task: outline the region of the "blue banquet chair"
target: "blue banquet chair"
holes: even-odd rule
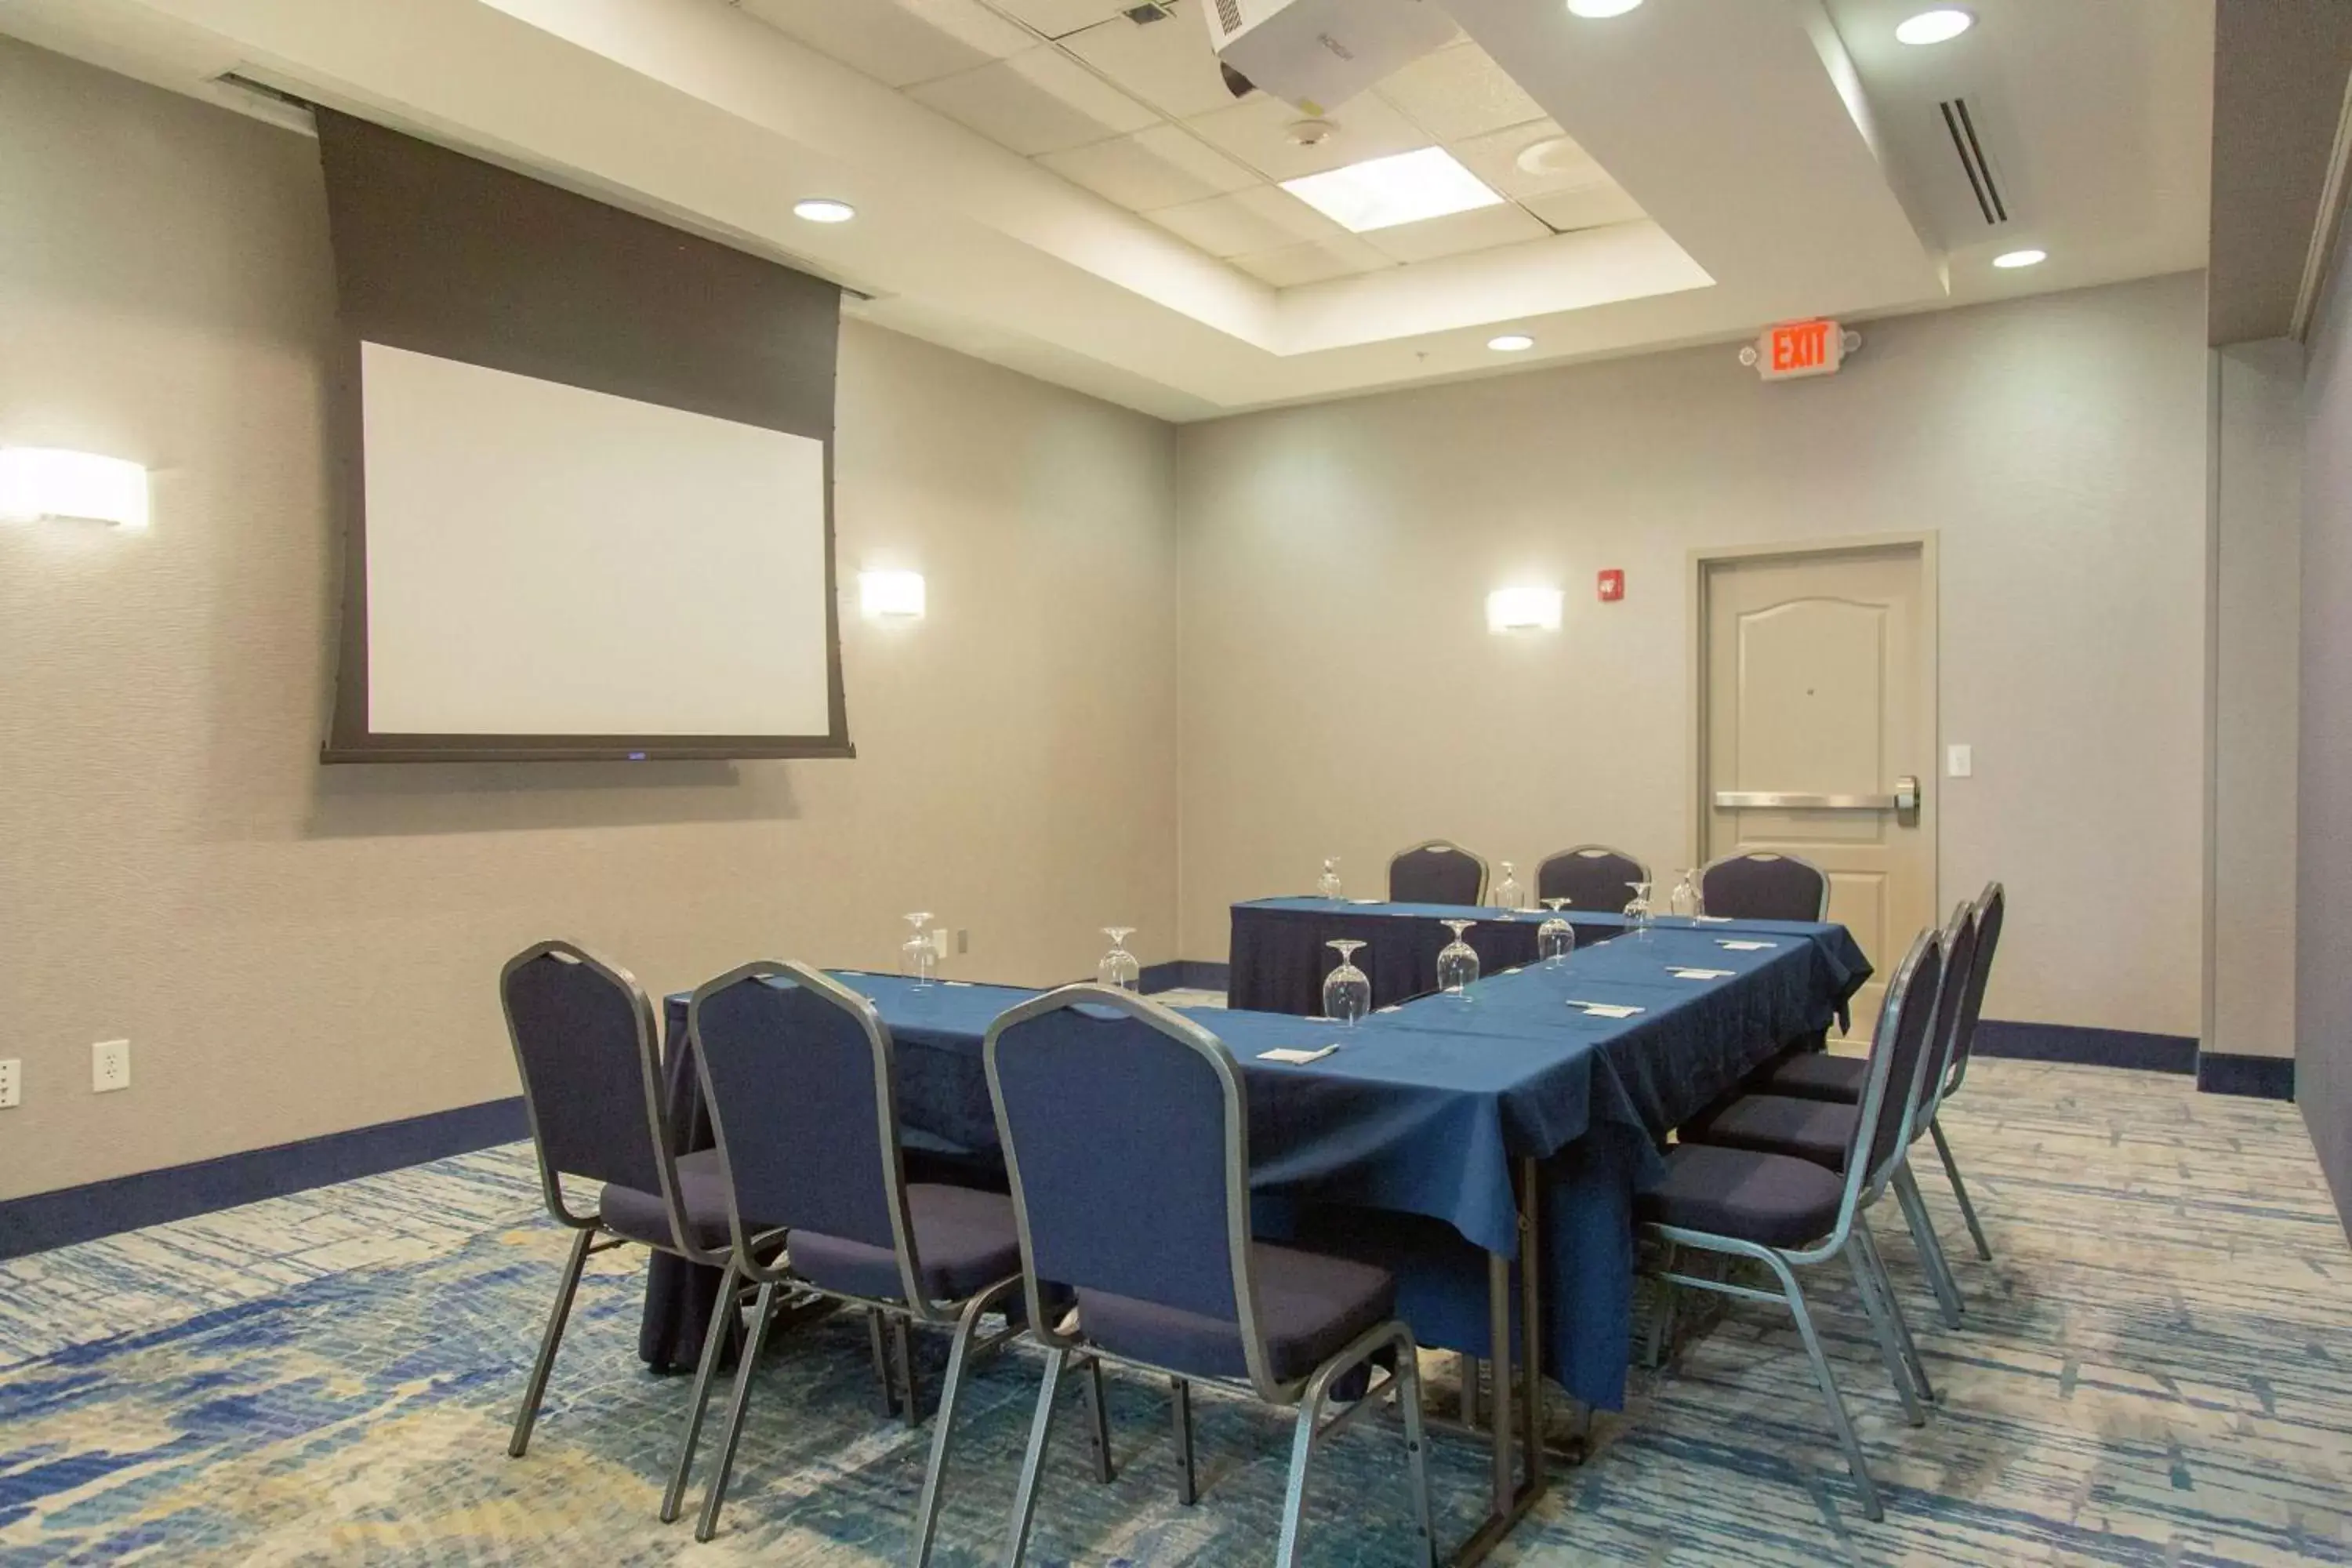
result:
[[[1988,882],[1969,911],[1975,942],[1972,961],[1962,985],[1943,1065],[1936,1073],[1919,1119],[1935,1147],[1979,1258],[1989,1261],[1993,1255],[1939,1121],[1940,1106],[1962,1086],[2005,913],[2005,889],[1998,880]],[[1863,1059],[1801,1051],[1782,1059],[1759,1087],[1762,1092],[1853,1103],[1859,1100],[1864,1074]]]
[[[1320,1443],[1394,1392],[1400,1399],[1420,1560],[1434,1563],[1415,1340],[1394,1312],[1396,1279],[1384,1268],[1255,1240],[1249,1203],[1249,1103],[1239,1064],[1217,1037],[1174,1011],[1125,991],[1076,984],[1013,1007],[993,1022],[985,1039],[985,1065],[1013,1191],[1029,1314],[1048,1353],[1003,1561],[1016,1568],[1025,1552],[1061,1379],[1074,1367],[1114,1361],[1171,1380],[1182,1501],[1194,1498],[1189,1401],[1194,1382],[1222,1387],[1297,1412],[1277,1564],[1297,1563],[1309,1459]],[[1335,1383],[1384,1361],[1388,1369],[1341,1415],[1321,1421]],[[1075,1290],[1076,1319],[1059,1325],[1048,1312],[1049,1289]]]
[[[1919,1425],[1935,1395],[1890,1284],[1866,1215],[1901,1160],[1906,1119],[1925,1076],[1942,971],[1942,942],[1936,932],[1921,932],[1889,985],[1874,1038],[1868,1080],[1839,1175],[1814,1160],[1709,1143],[1679,1142],[1669,1151],[1664,1182],[1637,1197],[1636,1213],[1647,1235],[1668,1244],[1663,1276],[1671,1285],[1784,1306],[1790,1311],[1867,1517],[1883,1518],[1883,1507],[1811,1318],[1797,1270],[1844,1257],[1855,1279],[1862,1303],[1909,1420]],[[1761,1263],[1778,1281],[1777,1292],[1680,1270],[1678,1255],[1685,1249],[1724,1254]]]
[[[634,1241],[711,1268],[724,1263],[730,1231],[717,1159],[709,1152],[677,1155],[666,1135],[656,1017],[643,989],[629,973],[566,942],[537,942],[509,960],[500,973],[500,998],[513,1047],[547,1209],[574,1237],[509,1441],[510,1456],[525,1455],[588,1257]],[[565,1175],[603,1184],[594,1210],[573,1210],[562,1184]]]
[[[1827,918],[1831,889],[1829,878],[1818,866],[1800,857],[1770,851],[1748,851],[1720,858],[1701,869],[1699,891],[1707,915],[1737,919],[1821,921]]]
[[[913,1562],[927,1563],[932,1549],[956,1407],[972,1359],[998,1348],[1019,1331],[1013,1324],[980,1338],[982,1315],[1011,1304],[1020,1282],[1020,1255],[1011,1199],[1000,1193],[907,1180],[898,1115],[894,1039],[871,1002],[819,971],[797,963],[754,962],[703,984],[690,999],[688,1031],[712,1131],[730,1246],[719,1302],[705,1342],[679,1466],[664,1505],[663,1519],[676,1519],[703,1416],[707,1392],[740,1292],[757,1287],[748,1342],[740,1360],[726,1425],[695,1533],[707,1542],[715,1531],[744,1423],[752,1375],[772,1324],[839,1302],[866,1309],[877,1362],[883,1360],[882,1323],[888,1321],[897,1386],[883,1402],[902,1401],[908,1425],[919,1422],[908,1327],[953,1328],[951,1349],[914,1528]]]
[[[1891,1185],[1921,1258],[1923,1267],[1946,1323],[1954,1330],[1961,1325],[1962,1304],[1955,1279],[1909,1165],[1908,1150],[1926,1129],[1925,1102],[1941,1079],[1956,1032],[1962,1000],[1975,961],[1975,928],[1969,905],[1958,905],[1941,937],[1944,967],[1919,1079],[1919,1104],[1907,1111],[1901,1148],[1892,1170]],[[1761,1092],[1746,1095],[1716,1108],[1678,1132],[1684,1140],[1802,1157],[1842,1173],[1860,1111],[1859,1103]]]
[[[1388,896],[1391,901],[1478,906],[1485,902],[1489,870],[1486,859],[1446,840],[1430,840],[1403,849],[1393,856],[1389,866]]]
[[[1554,898],[1565,899],[1573,910],[1613,913],[1622,909],[1631,897],[1630,883],[1652,881],[1648,867],[1633,856],[1603,845],[1588,844],[1572,847],[1544,858],[1537,871],[1537,902]]]

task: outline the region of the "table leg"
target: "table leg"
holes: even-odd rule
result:
[[[1545,1483],[1541,1441],[1543,1402],[1540,1377],[1541,1304],[1538,1241],[1534,1221],[1538,1173],[1533,1161],[1521,1161],[1518,1171],[1521,1344],[1515,1359],[1511,1341],[1511,1261],[1496,1253],[1488,1256],[1490,1349],[1495,1373],[1489,1412],[1492,1459],[1490,1507],[1480,1525],[1449,1559],[1450,1568],[1467,1568],[1484,1561],[1543,1493]],[[1523,1445],[1527,1451],[1526,1474],[1522,1481],[1515,1448]]]

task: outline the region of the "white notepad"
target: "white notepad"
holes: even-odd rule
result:
[[[1317,1061],[1340,1048],[1336,1042],[1312,1051],[1284,1047],[1270,1049],[1258,1054],[1260,1059],[1295,1065],[1303,1065]]]
[[[1612,1019],[1623,1019],[1641,1014],[1645,1010],[1640,1005],[1570,1001],[1569,1005],[1580,1010],[1587,1016]]]
[[[1732,923],[1734,917],[1727,917],[1699,915],[1692,917],[1696,923]]]
[[[1690,967],[1670,967],[1669,972],[1677,978],[1703,981],[1731,977],[1736,972],[1728,970]]]
[[[1718,939],[1717,944],[1729,951],[1748,952],[1759,951],[1776,948],[1779,944],[1773,942]]]

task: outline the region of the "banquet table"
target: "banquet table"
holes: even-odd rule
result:
[[[1772,922],[1706,925],[1665,921],[1645,933],[1580,948],[1559,964],[1530,964],[1485,977],[1465,996],[1434,995],[1384,1006],[1353,1027],[1284,1014],[1202,1008],[1192,1015],[1234,1049],[1250,1095],[1252,1183],[1265,1231],[1378,1258],[1400,1274],[1400,1310],[1424,1344],[1485,1356],[1494,1351],[1493,1263],[1519,1257],[1523,1217],[1533,1210],[1540,1289],[1519,1298],[1539,1301],[1542,1362],[1562,1387],[1597,1407],[1621,1407],[1632,1328],[1633,1193],[1655,1174],[1663,1135],[1759,1066],[1788,1038],[1822,1027],[1871,971],[1843,926]],[[873,999],[896,1044],[900,1113],[909,1156],[959,1162],[982,1177],[1002,1164],[981,1055],[989,1021],[1034,991],[837,971],[844,983]],[[656,1255],[639,1352],[657,1367],[693,1364],[718,1275]],[[667,1006],[668,1107],[680,1150],[709,1142],[688,1040],[686,995],[669,996]],[[1259,1059],[1276,1047],[1312,1049],[1337,1042],[1338,1051],[1298,1067]],[[1597,1016],[1580,1005],[1600,1002],[1641,1009],[1624,1017]],[[1675,966],[1716,973],[1685,979]]]
[[[1351,960],[1371,981],[1374,1006],[1400,1002],[1434,991],[1436,955],[1454,937],[1446,920],[1474,922],[1464,936],[1487,974],[1538,960],[1538,932],[1549,911],[1371,900],[1279,897],[1237,902],[1232,906],[1227,1002],[1234,1008],[1308,1016],[1323,1013],[1321,983],[1339,961],[1332,941],[1351,939],[1363,944]],[[1629,929],[1622,913],[1564,910],[1579,949],[1610,941]],[[1738,921],[1685,921],[1662,916],[1659,928],[1696,923],[1738,928],[1749,923]]]

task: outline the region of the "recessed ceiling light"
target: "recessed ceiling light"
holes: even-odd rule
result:
[[[1360,233],[1497,205],[1504,200],[1443,148],[1433,147],[1378,158],[1318,174],[1282,182],[1283,188],[1349,230]]]
[[[1605,19],[1623,15],[1639,6],[1643,0],[1568,0],[1568,9],[1573,15],[1584,19]]]
[[[2047,259],[2047,252],[2038,248],[2024,248],[2005,253],[1994,258],[1991,265],[1998,268],[2011,269],[2034,266]]]
[[[1532,348],[1536,341],[1530,336],[1519,333],[1507,333],[1490,339],[1486,345],[1490,350],[1506,353],[1522,352]]]
[[[793,209],[795,216],[804,220],[823,224],[835,224],[848,222],[856,216],[855,208],[847,203],[830,198],[814,198],[797,202]]]
[[[1900,23],[1895,30],[1897,40],[1906,45],[1926,46],[1948,41],[1967,31],[1976,20],[1970,12],[1955,7],[1943,7],[1921,12]]]

